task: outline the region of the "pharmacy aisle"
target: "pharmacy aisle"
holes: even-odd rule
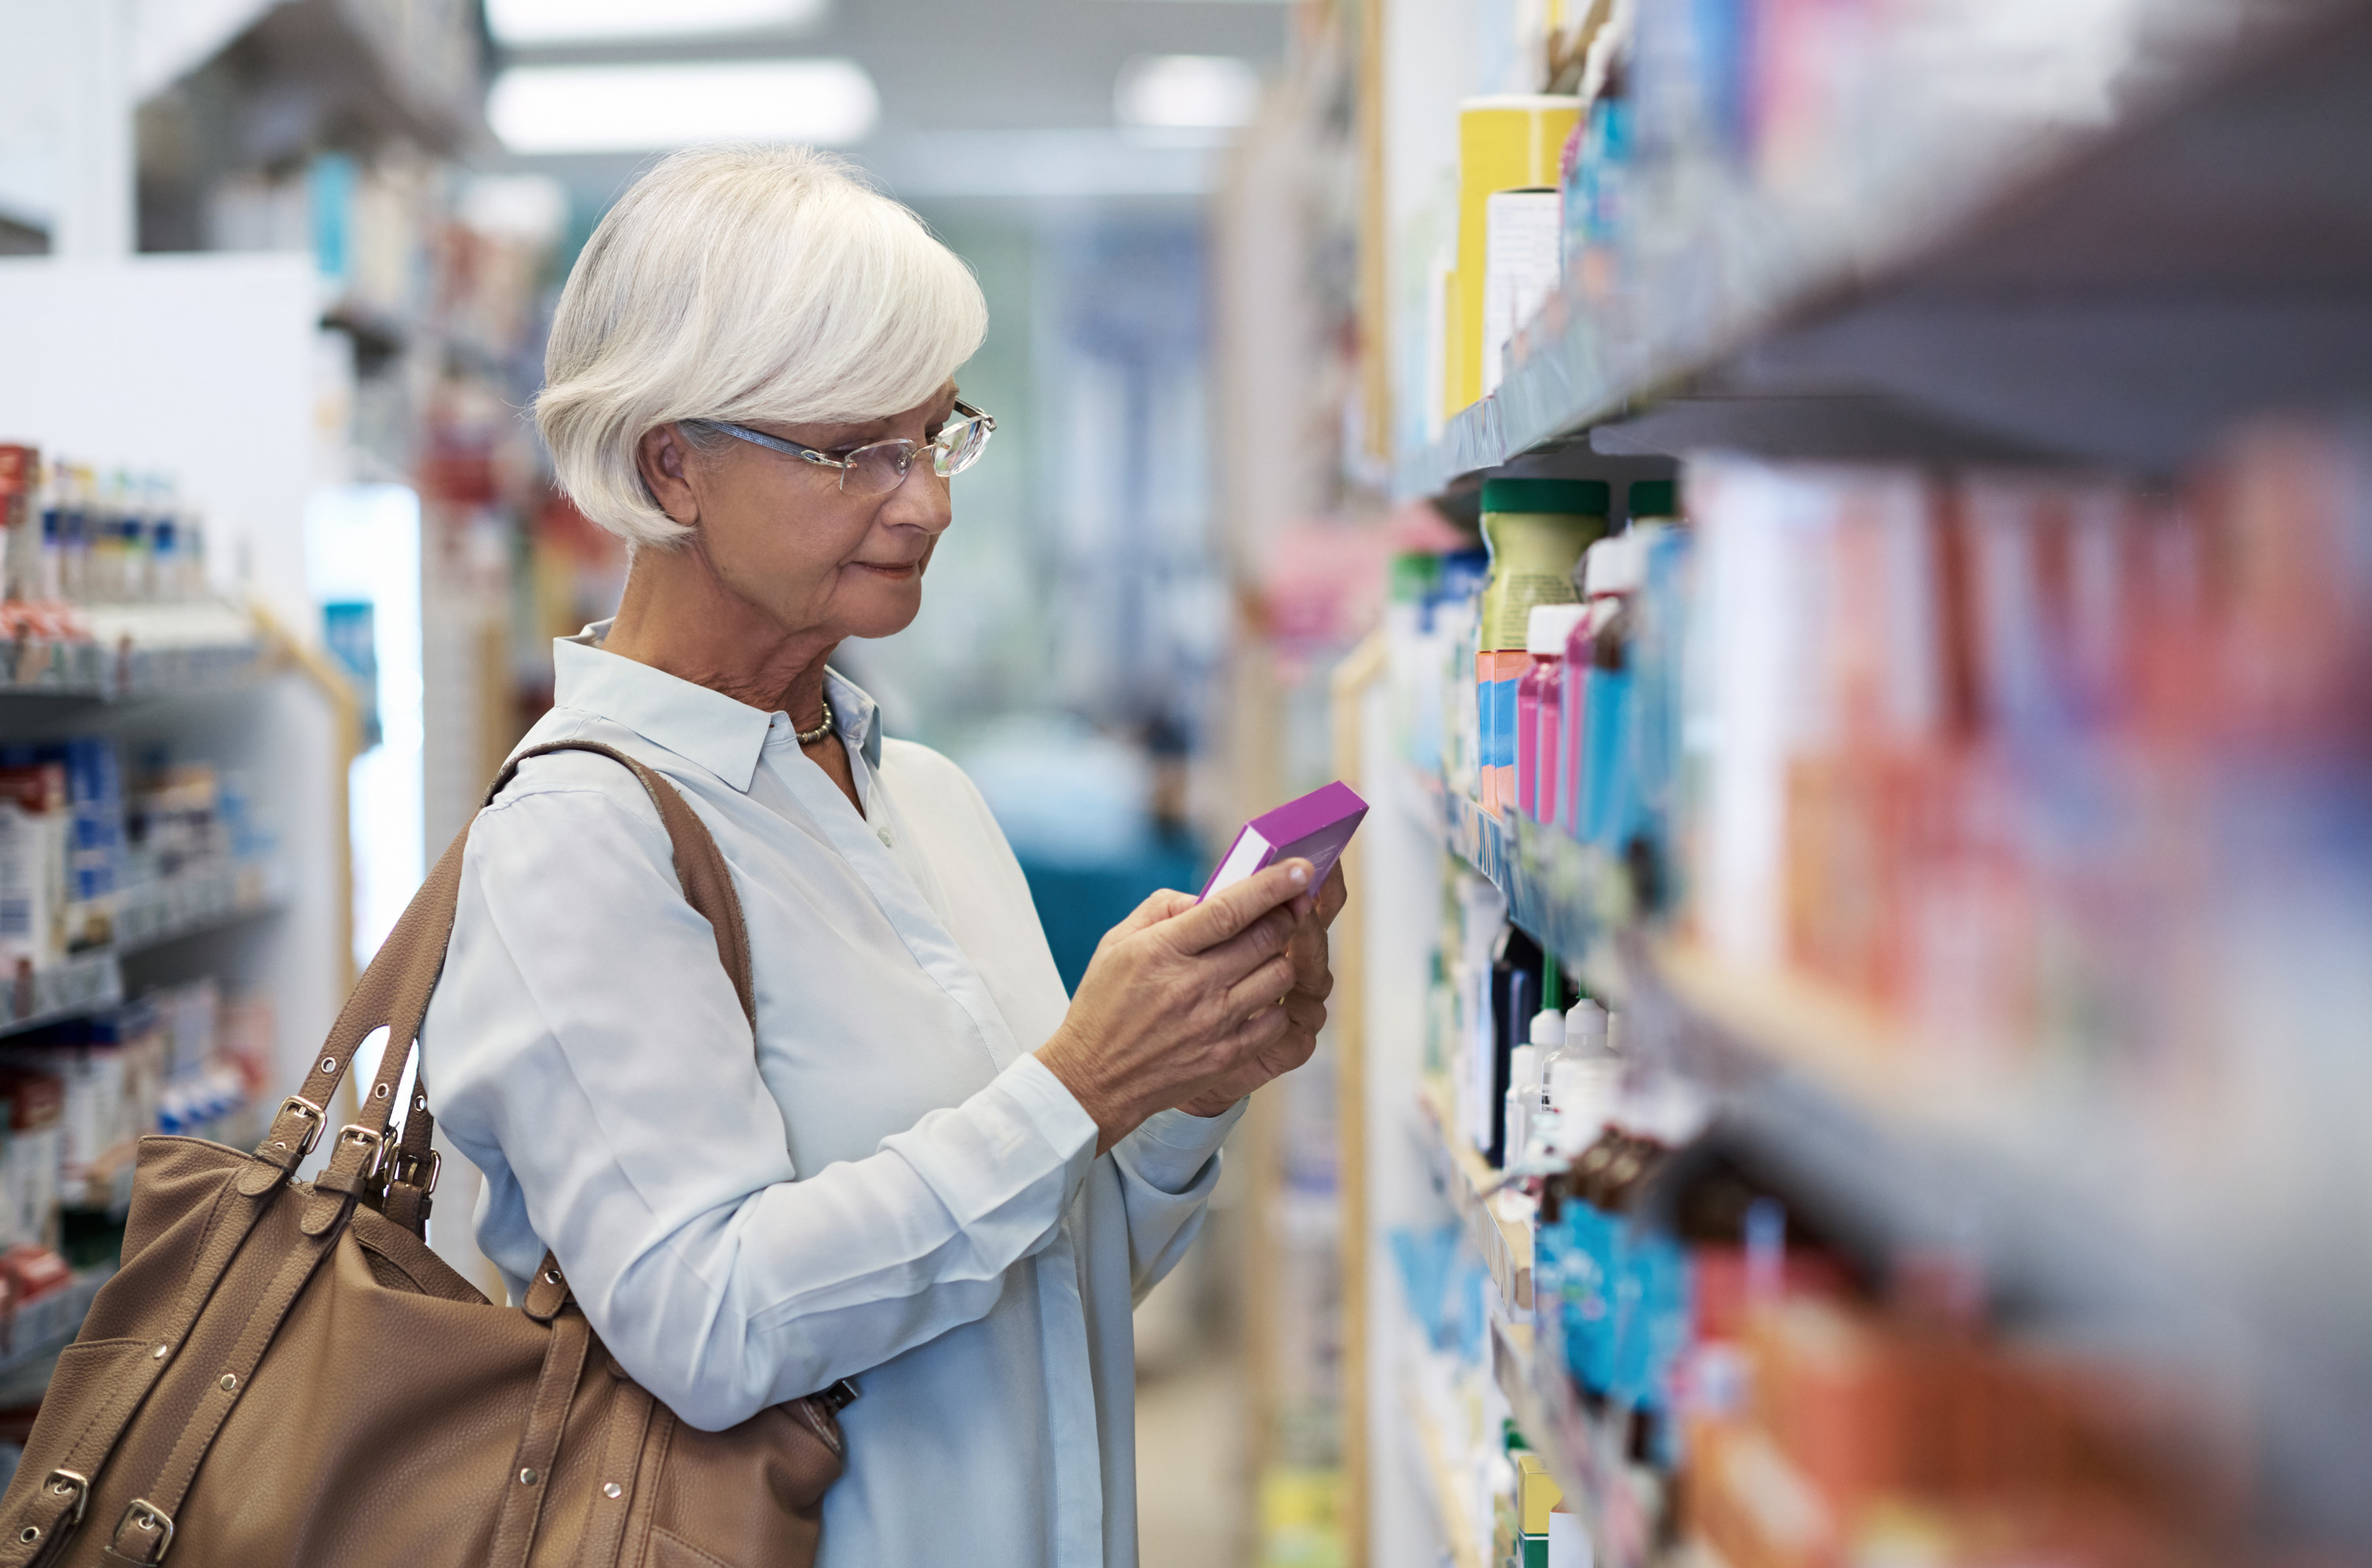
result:
[[[162,1132],[252,1146],[330,1029],[386,903],[400,908],[420,876],[422,824],[459,819],[517,726],[507,646],[508,584],[483,558],[508,559],[506,505],[493,480],[534,354],[532,309],[545,251],[516,182],[477,180],[454,163],[477,121],[477,20],[471,7],[250,6],[6,7],[0,31],[60,69],[26,79],[0,136],[9,148],[0,270],[0,1470],[12,1469],[58,1356],[121,1251],[138,1137]],[[351,1094],[311,1116],[354,1120]]]
[[[1303,62],[1349,83],[1354,154],[1305,178],[1355,192],[1355,289],[1313,265],[1305,299],[1356,298],[1356,362],[1332,379],[1337,488],[1301,504],[1393,551],[1379,625],[1332,667],[1334,769],[1367,796],[1337,1021],[1346,1557],[1374,1564],[2338,1562],[2371,1551],[2372,1276],[2344,1240],[2372,1224],[2366,947],[2372,930],[2372,378],[2362,353],[2372,198],[2346,170],[2372,143],[2372,9],[2163,0],[2122,8],[1898,6],[1412,4],[1338,13]]]
[[[0,600],[0,1437],[10,1458],[29,1430],[52,1367],[121,1250],[137,1138],[155,1132],[242,1143],[260,1137],[273,1086],[295,1080],[352,978],[344,782],[359,733],[352,686],[261,614],[235,608],[209,588],[204,528],[165,474],[60,460],[24,446],[0,447],[0,521],[5,521],[6,600]]]

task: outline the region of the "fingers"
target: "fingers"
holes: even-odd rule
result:
[[[1181,912],[1167,923],[1165,931],[1183,952],[1198,953],[1226,942],[1252,926],[1262,916],[1307,890],[1313,868],[1308,861],[1296,858],[1273,865]]]
[[[1228,1054],[1243,1063],[1246,1067],[1261,1070],[1256,1082],[1246,1084],[1240,1092],[1249,1092],[1251,1087],[1275,1074],[1266,1070],[1265,1055],[1290,1033],[1294,1026],[1286,1009],[1272,999],[1266,1006],[1250,1013],[1232,1032],[1226,1042]]]
[[[1308,1035],[1314,1046],[1315,1037],[1324,1027],[1328,1015],[1323,1001],[1297,990],[1287,994],[1283,1007],[1295,1030]]]
[[[1219,984],[1230,985],[1270,960],[1287,954],[1296,929],[1293,921],[1284,909],[1273,909],[1240,934],[1193,957],[1191,962],[1207,967]]]
[[[1157,890],[1141,902],[1139,906],[1107,934],[1106,941],[1119,940],[1167,920],[1195,903],[1194,896],[1164,888]]]
[[[1295,931],[1288,950],[1293,965],[1296,989],[1321,1001],[1331,995],[1333,981],[1331,971],[1328,937],[1324,928],[1305,924]]]
[[[1293,988],[1293,966],[1288,956],[1280,953],[1228,989],[1227,995],[1227,1011],[1234,1016],[1247,1016],[1262,1007],[1276,1008],[1280,999],[1287,997]]]
[[[1347,902],[1347,883],[1339,861],[1331,870],[1318,896],[1316,912],[1320,924],[1329,927]]]

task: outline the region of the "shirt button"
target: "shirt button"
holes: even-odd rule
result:
[[[878,830],[878,836],[881,843],[887,848],[892,844],[892,836],[890,830],[885,827]]]

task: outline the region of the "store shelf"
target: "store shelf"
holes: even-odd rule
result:
[[[1449,1561],[1458,1568],[1490,1568],[1481,1544],[1482,1539],[1471,1517],[1465,1490],[1449,1460],[1448,1446],[1424,1409],[1413,1388],[1402,1389],[1402,1403],[1416,1436],[1427,1482],[1438,1521],[1447,1539]]]
[[[1499,1303],[1492,1317],[1492,1372],[1527,1440],[1538,1450],[1592,1530],[1597,1562],[1614,1568],[1644,1568],[1651,1509],[1631,1482],[1620,1438],[1591,1420],[1561,1366],[1551,1365],[1528,1323],[1534,1307],[1530,1218],[1503,1213],[1494,1191],[1497,1173],[1450,1131],[1446,1092],[1437,1085],[1426,1085],[1419,1097],[1426,1155],[1470,1241],[1488,1268]],[[1436,1479],[1447,1473],[1437,1457],[1441,1445],[1413,1394],[1405,1400]],[[1454,1490],[1444,1508],[1445,1518],[1463,1505]]]
[[[122,999],[122,981],[117,955],[110,949],[73,956],[55,965],[18,970],[13,984],[0,985],[0,1034],[14,1033],[56,1022],[115,1005]]]
[[[20,1307],[0,1318],[0,1381],[14,1382],[17,1375],[54,1358],[77,1334],[98,1291],[116,1271],[111,1264],[76,1271],[65,1288],[46,1298]]]
[[[279,868],[270,862],[250,862],[211,867],[167,878],[132,889],[121,896],[114,918],[114,952],[121,957],[220,927],[276,909],[284,897]]]
[[[1800,182],[1832,195],[1819,212],[1789,211],[1742,184],[1716,192],[1634,258],[1635,289],[1606,306],[1568,290],[1518,343],[1499,391],[1457,415],[1436,444],[1399,466],[1397,491],[1427,495],[1522,454],[1583,441],[1610,455],[1730,447],[1808,456],[2076,454],[2155,469],[2173,463],[2242,411],[2360,392],[2372,383],[2372,226],[2362,220],[2361,149],[2372,136],[2372,8],[2358,3],[2252,7],[2152,1],[2122,83],[2133,85],[2112,124],[1932,142],[1910,125],[1886,170],[1835,169]]]
[[[181,605],[96,606],[79,612],[88,636],[72,640],[0,636],[0,697],[98,702],[179,697],[238,686],[262,668],[262,642],[251,620],[227,603]]]
[[[1634,1038],[1657,1040],[1662,1065],[1687,1076],[1715,1108],[1723,1137],[1823,1202],[1840,1222],[1886,1246],[1979,1250],[1989,1277],[2068,1305],[2114,1302],[2124,1311],[2157,1310],[2175,1261],[2151,1243],[2122,1201],[2144,1132],[2090,1102],[2078,1084],[2049,1085],[1937,1069],[1901,1024],[1834,990],[1787,973],[1742,973],[1682,943],[1644,932],[1621,906],[1620,878],[1567,837],[1521,819],[1499,819],[1434,786],[1447,847],[1506,895],[1511,919],[1644,1026]],[[1471,1196],[1459,1207],[1484,1256],[1512,1249],[1478,1228]],[[1433,1106],[1431,1126],[1448,1124]]]
[[[1447,1090],[1439,1084],[1428,1084],[1419,1092],[1420,1119],[1429,1161],[1471,1243],[1485,1263],[1503,1299],[1517,1310],[1529,1311],[1532,1305],[1532,1243],[1529,1218],[1509,1218],[1497,1186],[1499,1176],[1465,1140],[1454,1135]]]
[[[1446,787],[1438,778],[1419,772],[1415,777],[1448,849],[1492,881],[1508,899],[1511,918],[1579,974],[1595,993],[1616,994],[1621,974],[1606,959],[1609,935],[1631,919],[1628,885],[1621,874],[1572,838],[1512,813],[1504,819],[1490,815],[1471,798]]]
[[[267,864],[244,864],[189,873],[129,891],[117,908],[115,939],[110,946],[73,956],[54,965],[19,970],[13,984],[0,984],[0,1036],[10,1035],[92,1013],[120,1004],[126,996],[121,962],[124,958],[174,940],[223,927],[278,907],[282,898],[277,869]]]
[[[1651,1555],[1657,1500],[1647,1494],[1625,1455],[1623,1435],[1616,1423],[1596,1419],[1584,1405],[1571,1379],[1525,1323],[1502,1321],[1493,1323],[1493,1376],[1508,1401],[1518,1429],[1549,1468],[1573,1511],[1590,1533],[1594,1562],[1601,1568],[1645,1568]]]

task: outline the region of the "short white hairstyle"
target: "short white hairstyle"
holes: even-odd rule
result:
[[[574,267],[555,309],[536,414],[562,486],[587,518],[638,546],[671,543],[687,531],[658,508],[637,468],[636,445],[653,428],[684,419],[837,424],[868,422],[925,402],[979,347],[987,327],[986,305],[972,273],[905,207],[865,186],[840,159],[800,146],[727,145],[680,151],[640,178],[601,221]]]

